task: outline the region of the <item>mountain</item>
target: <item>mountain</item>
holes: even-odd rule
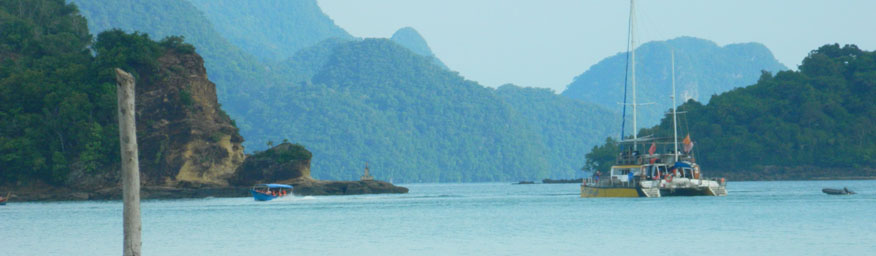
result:
[[[196,54],[194,46],[184,43],[181,37],[169,37],[157,42],[145,34],[113,30],[101,32],[93,42],[84,19],[73,5],[66,4],[61,0],[35,0],[28,5],[6,2],[0,3],[0,24],[4,33],[0,34],[0,117],[0,185],[24,186],[44,184],[89,191],[117,187],[119,170],[119,145],[114,68],[121,68],[132,73],[136,79],[137,129],[140,158],[141,182],[145,185],[176,186],[193,185],[224,185],[243,160],[242,138],[232,120],[219,107],[214,84],[207,79],[202,59]]]
[[[697,162],[712,173],[738,180],[856,178],[876,176],[876,133],[876,101],[876,52],[864,51],[853,45],[841,46],[834,44],[823,46],[811,52],[802,62],[798,71],[781,71],[773,75],[765,71],[755,84],[713,96],[706,106],[693,100],[683,104],[680,109],[687,112],[679,118],[683,134],[690,134],[694,143]],[[640,135],[666,136],[672,134],[671,118],[666,118],[657,126],[642,131]]]
[[[584,163],[583,153],[606,136],[616,133],[617,115],[606,109],[541,90],[527,88],[495,90],[464,79],[439,63],[420,35],[414,29],[401,29],[393,39],[328,38],[301,49],[282,61],[270,63],[255,57],[223,38],[231,34],[217,32],[210,20],[189,2],[162,0],[153,2],[128,1],[118,3],[120,12],[91,11],[90,15],[106,27],[121,27],[128,31],[138,30],[161,35],[177,30],[203,54],[210,79],[216,83],[219,101],[240,129],[247,152],[265,150],[269,141],[277,142],[284,139],[305,145],[313,152],[314,179],[358,179],[365,161],[369,162],[376,177],[406,182],[534,180],[544,178],[566,178],[573,175]],[[214,51],[233,52],[245,57],[246,62],[225,59]],[[113,9],[95,2],[76,0],[86,9]],[[154,15],[139,17],[128,12],[143,9],[154,10]],[[243,64],[254,65],[247,69],[228,68]],[[215,40],[211,45],[201,40]],[[283,31],[293,35],[295,30]],[[268,17],[255,15],[253,19]]]
[[[326,39],[335,38],[349,40],[354,38],[344,30],[336,25],[333,20],[323,13],[315,0],[300,0],[292,1],[276,0],[254,1],[220,0],[188,0],[204,14],[208,21],[212,23],[217,31],[231,43],[266,63],[277,62],[293,56],[296,52]]]
[[[417,54],[387,39],[365,39],[345,42],[333,42],[320,50],[330,49],[328,57],[319,58],[323,64],[309,81],[286,87],[271,87],[261,97],[265,105],[276,111],[260,110],[248,113],[249,122],[262,124],[244,133],[254,147],[261,148],[272,140],[285,139],[308,146],[314,155],[312,164],[317,179],[357,179],[366,161],[377,178],[405,182],[454,182],[528,180],[551,177],[570,177],[584,164],[583,153],[607,135],[615,132],[617,124],[612,113],[602,108],[560,96],[545,90],[506,86],[499,90],[487,88],[433,64],[431,59]]]
[[[448,69],[433,53],[425,40],[414,28],[408,27],[404,27],[395,32],[390,39],[400,45],[407,48],[417,54],[429,58],[437,65],[443,68]]]
[[[524,118],[548,150],[543,156],[547,158],[550,165],[550,178],[568,178],[578,176],[580,168],[585,165],[583,156],[589,151],[591,147],[604,138],[603,134],[614,134],[619,132],[620,120],[620,114],[594,104],[572,99],[558,95],[553,90],[542,88],[528,88],[507,84],[496,89],[495,94],[510,104],[520,118]]]
[[[655,124],[662,118],[665,111],[671,108],[671,70],[670,52],[675,50],[676,85],[680,103],[692,99],[706,103],[710,96],[756,82],[762,70],[774,72],[788,69],[778,62],[766,47],[757,43],[732,44],[721,47],[710,41],[691,37],[681,37],[670,40],[645,43],[636,50],[637,99],[638,103],[654,103],[639,108],[638,123],[643,127]],[[610,109],[620,109],[619,103],[624,101],[624,76],[627,53],[620,53],[603,60],[592,66],[585,72],[575,78],[561,94],[568,97],[594,103]],[[627,101],[631,102],[631,92],[628,92]]]
[[[242,101],[232,99],[232,97],[245,97],[248,87],[271,85],[271,81],[267,66],[251,55],[232,44],[214,29],[214,25],[192,4],[183,0],[162,0],[148,1],[126,0],[113,1],[87,0],[71,0],[88,20],[89,30],[97,33],[115,28],[130,32],[138,31],[148,34],[154,38],[163,38],[169,36],[181,36],[195,47],[200,55],[204,57],[207,72],[211,80],[216,83],[220,102],[226,105],[230,113],[238,113],[237,109],[246,107],[227,103]]]
[[[312,84],[303,84],[287,88],[274,88],[264,95],[272,108],[284,110],[260,116],[250,116],[259,120],[252,123],[262,123],[251,139],[256,141],[266,138],[284,138],[306,145],[314,153],[313,170],[325,179],[356,179],[365,163],[369,162],[376,178],[410,182],[425,181],[489,181],[531,176],[547,170],[546,161],[530,156],[544,152],[543,145],[526,143],[525,123],[513,118],[514,113],[510,106],[495,96],[491,90],[433,65],[426,57],[420,56],[386,39],[366,39],[344,43],[337,46],[322,68],[312,77]]]

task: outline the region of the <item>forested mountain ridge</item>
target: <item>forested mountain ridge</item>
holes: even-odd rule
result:
[[[798,71],[781,71],[774,75],[763,72],[756,84],[714,96],[706,106],[691,100],[679,108],[687,113],[680,118],[695,144],[697,160],[709,173],[740,179],[800,179],[873,177],[876,173],[876,130],[876,74],[876,52],[862,50],[854,45],[842,46],[833,43],[814,50],[802,61]],[[662,119],[659,126],[642,130],[639,136],[650,134],[665,136],[671,134],[671,119]]]
[[[286,139],[306,145],[314,154],[313,167],[316,179],[356,179],[360,175],[363,162],[370,161],[376,176],[409,182],[466,181],[490,181],[551,178],[569,178],[583,163],[583,152],[606,136],[616,133],[617,119],[610,111],[541,91],[525,89],[500,92],[463,79],[458,74],[435,65],[436,58],[413,53],[410,49],[428,49],[428,44],[412,29],[401,29],[394,40],[329,38],[299,50],[282,62],[267,63],[238,48],[223,37],[206,16],[184,0],[162,0],[155,2],[128,1],[119,3],[122,12],[90,11],[96,20],[105,20],[104,26],[162,34],[176,29],[196,46],[198,52],[203,52],[209,77],[217,83],[220,104],[236,121],[248,152],[265,149],[268,142]],[[112,10],[95,1],[77,0],[85,9]],[[212,51],[237,53],[246,58],[239,60],[224,59]],[[156,10],[149,16],[121,15],[139,9]],[[255,64],[250,68],[237,70],[225,62],[237,65]],[[532,111],[535,109],[564,109],[561,113]],[[399,42],[420,42],[401,47]],[[531,102],[540,102],[549,106],[536,105]],[[379,169],[384,169],[385,176],[380,176]],[[202,47],[198,42],[209,41]]]
[[[202,61],[191,46],[178,37],[169,37],[157,42],[150,39],[148,35],[137,33],[130,34],[117,30],[103,32],[93,41],[84,19],[73,5],[66,4],[61,0],[37,0],[25,5],[18,1],[0,2],[0,78],[0,185],[24,186],[45,183],[57,186],[91,191],[118,185],[119,151],[114,68],[121,68],[132,73],[137,80],[137,128],[142,182],[147,185],[164,185],[195,184],[222,185],[243,160],[242,140],[231,120],[219,107],[214,85],[207,80]]]
[[[288,110],[290,117],[274,114],[253,117],[263,124],[256,133],[265,136],[291,136],[290,140],[307,145],[314,154],[313,169],[325,178],[336,179],[355,179],[366,161],[370,163],[374,175],[379,178],[410,182],[448,182],[508,180],[521,177],[536,177],[548,175],[548,162],[535,157],[546,151],[539,139],[533,139],[526,122],[516,117],[513,108],[493,94],[492,90],[462,78],[431,63],[428,58],[418,55],[386,39],[367,39],[339,44],[322,68],[312,77],[312,84],[303,84],[284,89],[274,88],[264,96],[275,95],[272,107]]]
[[[639,103],[655,103],[639,108],[638,120],[642,127],[658,123],[665,111],[671,107],[671,101],[668,96],[671,92],[671,51],[675,51],[676,85],[680,100],[679,104],[688,98],[707,103],[710,96],[756,82],[762,69],[774,73],[787,68],[774,58],[771,52],[763,45],[756,43],[732,44],[721,47],[710,41],[691,37],[681,37],[670,40],[647,42],[636,49],[637,99]],[[624,73],[630,71],[625,69],[627,62],[627,53],[620,53],[602,60],[574,79],[561,94],[565,96],[597,104],[610,109],[620,109],[618,103],[624,100]],[[627,80],[627,101],[631,100],[630,80]]]
[[[117,28],[129,32],[137,31],[148,34],[154,38],[163,38],[169,36],[182,36],[197,49],[198,53],[203,56],[210,80],[216,83],[220,103],[225,104],[229,113],[237,113],[240,107],[229,103],[238,101],[232,97],[246,97],[245,93],[253,87],[273,85],[267,66],[248,53],[241,50],[223,37],[197,8],[189,2],[182,0],[160,0],[148,1],[126,0],[111,1],[89,0],[69,0],[79,8],[83,16],[87,18],[89,30],[96,33]]]
[[[542,143],[547,146],[547,152],[542,156],[548,159],[551,171],[550,178],[566,178],[580,176],[579,170],[584,163],[584,155],[589,152],[591,146],[601,141],[605,134],[614,134],[619,133],[620,121],[620,113],[614,112],[594,104],[568,98],[558,95],[552,90],[544,88],[528,88],[507,84],[495,89],[495,94],[511,105],[517,114],[531,125],[535,134],[541,135]]]
[[[300,50],[330,38],[349,40],[354,38],[343,29],[337,26],[331,18],[324,14],[318,5],[316,0],[297,0],[293,1],[277,0],[249,1],[227,0],[187,0],[202,11],[204,15],[214,26],[217,31],[233,44],[266,63],[281,61],[290,57]]]
[[[269,141],[284,138],[306,145],[314,154],[313,169],[322,179],[354,179],[360,175],[363,162],[368,161],[375,172],[382,168],[386,177],[405,182],[432,182],[489,181],[572,177],[583,163],[583,153],[607,134],[615,133],[618,124],[616,116],[603,108],[559,96],[550,91],[512,86],[497,90],[484,87],[434,64],[433,59],[413,52],[388,39],[341,40],[332,39],[300,51],[291,59],[273,69],[289,68],[312,77],[291,86],[273,87],[261,93],[245,116],[247,122],[260,125],[243,128],[241,133],[258,149]]]

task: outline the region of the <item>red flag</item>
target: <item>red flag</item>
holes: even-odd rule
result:
[[[683,149],[685,153],[689,153],[694,145],[690,138],[690,137],[689,133],[684,139],[682,143],[683,145]]]
[[[656,152],[657,146],[656,148],[656,143],[652,143],[652,144],[649,149],[648,152],[651,156],[652,155]]]

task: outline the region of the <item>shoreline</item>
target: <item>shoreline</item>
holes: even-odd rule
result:
[[[11,192],[9,202],[40,202],[63,201],[87,201],[122,200],[122,186],[108,187],[92,190],[79,190],[66,187],[58,187],[47,185],[30,185],[28,186],[12,187],[8,186],[0,187],[0,192],[4,193]],[[390,193],[399,194],[408,192],[407,188],[382,181],[333,181],[316,180],[294,184],[293,194],[297,196],[334,196],[372,194],[385,194]],[[220,198],[235,197],[250,197],[249,186],[232,186],[214,187],[184,188],[160,186],[141,186],[140,199],[182,199],[216,197]]]
[[[0,187],[0,193],[12,192],[8,202],[48,202],[71,201],[110,201],[121,200],[121,187],[109,187],[91,191],[77,190],[61,187],[44,186],[34,190],[34,186],[22,187],[5,187]],[[240,197],[250,197],[249,186],[208,187],[202,188],[184,188],[153,186],[142,186],[141,191],[141,199],[191,199],[213,197],[221,198]],[[837,176],[835,177],[814,177],[807,179],[733,179],[728,178],[728,182],[762,182],[785,181],[803,181],[876,180],[875,176]],[[396,186],[403,189],[396,192],[360,191],[344,191],[335,189],[329,193],[312,193],[312,187],[307,187],[310,191],[294,195],[299,196],[331,196],[365,194],[400,193],[407,193],[407,188]],[[358,183],[358,181],[320,181],[324,184],[347,184]]]

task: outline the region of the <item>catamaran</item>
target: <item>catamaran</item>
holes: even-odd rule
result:
[[[632,139],[623,140],[623,126],[621,136],[622,140],[619,145],[622,150],[618,155],[615,163],[606,177],[602,177],[600,173],[582,181],[581,188],[581,197],[652,197],[675,196],[727,196],[726,182],[724,178],[705,178],[695,159],[693,149],[694,142],[687,135],[682,142],[683,150],[679,150],[676,103],[675,98],[675,70],[674,51],[672,55],[672,98],[673,136],[670,142],[663,138],[645,137],[640,139],[637,134],[637,107],[642,104],[637,103],[636,93],[635,64],[635,15],[634,0],[631,0],[630,15],[630,47],[631,77],[632,99],[632,120],[633,130]],[[637,149],[651,143],[647,154],[641,154]],[[658,154],[658,148],[663,149]]]

